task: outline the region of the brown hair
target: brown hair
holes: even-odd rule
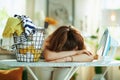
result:
[[[54,31],[52,35],[50,35],[48,42],[49,42],[47,46],[46,44],[46,48],[52,51],[57,51],[55,52],[64,51],[74,50],[77,46],[77,50],[80,50],[85,49],[84,40],[80,33],[80,32],[75,29],[70,27],[71,26],[67,27],[69,26],[60,26],[55,32]]]

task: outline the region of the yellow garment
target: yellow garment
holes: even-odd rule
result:
[[[35,46],[30,45],[32,46],[29,46],[25,48],[21,48],[20,51],[21,54],[27,54],[25,53],[29,52],[33,54],[36,54],[41,53],[41,50],[37,50],[33,47]]]
[[[22,21],[20,19],[12,17],[8,18],[5,28],[3,32],[2,36],[8,38],[12,37],[12,35],[16,32],[18,36],[21,35],[21,34],[23,31]]]

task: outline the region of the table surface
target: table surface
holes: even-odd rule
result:
[[[11,59],[7,60],[0,60],[0,64],[2,64],[10,66],[23,66],[38,67],[71,67],[86,66],[120,66],[120,61],[115,60],[107,61],[100,61],[86,62],[61,62],[57,63],[51,62],[45,62],[42,60],[41,60],[37,62],[18,62],[14,59]]]

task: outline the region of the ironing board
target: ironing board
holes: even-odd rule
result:
[[[14,58],[13,60],[11,59],[9,60],[0,60],[0,64],[11,66],[15,67],[16,65],[16,67],[21,66],[26,67],[31,74],[35,80],[39,80],[38,79],[31,69],[30,67],[71,67],[71,68],[65,79],[65,80],[69,80],[72,75],[76,72],[79,67],[86,66],[120,66],[120,61],[115,60],[107,61],[96,61],[96,60],[92,62],[63,62],[59,63],[45,62],[42,60],[41,60],[38,62],[33,62],[29,63],[23,62],[17,62]]]

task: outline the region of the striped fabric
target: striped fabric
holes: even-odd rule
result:
[[[24,33],[23,33],[19,36],[18,37],[15,33],[13,37],[14,37],[14,39],[15,42],[14,43],[18,44],[23,43],[27,41],[28,41],[28,37],[24,35],[26,34]]]
[[[33,23],[31,19],[27,16],[23,15],[19,16],[21,15],[16,15],[15,13],[14,17],[16,17],[20,19],[21,21],[22,19],[24,30],[25,28],[25,33],[27,36],[31,34],[34,34],[35,32],[36,25],[34,24]]]

